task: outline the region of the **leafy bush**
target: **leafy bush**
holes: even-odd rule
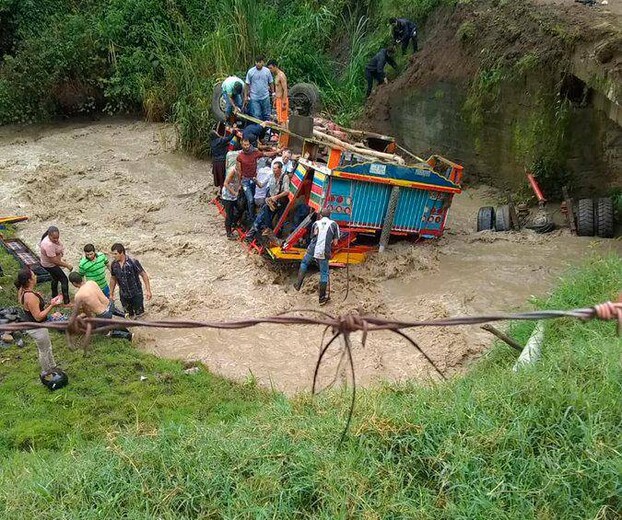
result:
[[[202,154],[209,126],[209,105],[213,84],[232,73],[244,75],[258,53],[278,59],[291,84],[302,81],[315,82],[323,92],[325,108],[346,123],[361,110],[363,99],[363,69],[367,61],[388,38],[388,16],[405,15],[420,21],[439,5],[450,4],[455,0],[416,0],[405,6],[392,0],[335,0],[328,2],[293,0],[180,0],[176,2],[161,0],[107,0],[103,2],[63,0],[0,0],[0,124],[45,120],[59,115],[100,110],[110,113],[143,111],[150,120],[170,119],[178,124],[183,148]]]

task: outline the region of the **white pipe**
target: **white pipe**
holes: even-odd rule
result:
[[[536,325],[536,326],[530,338],[513,367],[513,371],[517,372],[525,366],[534,364],[539,360],[541,353],[541,348],[544,337],[544,323],[540,320]]]

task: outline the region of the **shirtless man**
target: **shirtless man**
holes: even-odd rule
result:
[[[278,68],[278,63],[274,60],[270,60],[267,65],[268,68],[274,77],[275,91],[275,105],[277,117],[277,122],[282,125],[287,125],[289,113],[288,100],[288,89],[287,78],[283,71]]]
[[[97,283],[91,280],[85,281],[82,276],[77,272],[72,272],[69,276],[69,280],[78,290],[75,296],[75,306],[74,313],[78,313],[82,312],[90,317],[105,318],[113,318],[110,299],[105,295]]]

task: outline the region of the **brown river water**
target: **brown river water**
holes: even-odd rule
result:
[[[197,160],[175,151],[175,133],[169,126],[122,119],[109,119],[97,122],[78,122],[22,128],[0,127],[0,215],[25,214],[31,218],[18,226],[19,234],[36,252],[39,237],[49,224],[59,226],[69,262],[77,265],[84,243],[91,242],[107,253],[113,242],[119,241],[141,262],[151,277],[154,297],[147,307],[148,318],[182,318],[225,320],[267,315],[298,308],[317,308],[317,273],[310,274],[300,294],[291,288],[296,267],[275,266],[226,239],[222,217],[209,202],[214,193],[209,162]],[[392,245],[384,255],[372,255],[365,264],[350,268],[350,294],[345,303],[346,270],[331,270],[332,302],[322,310],[335,314],[354,309],[400,319],[425,319],[498,310],[506,311],[522,307],[531,295],[545,295],[564,270],[593,253],[622,250],[621,242],[572,237],[565,229],[542,237],[532,233],[475,233],[474,228],[478,207],[492,203],[494,192],[488,188],[468,189],[454,200],[445,237],[438,241],[415,244],[403,242]],[[290,393],[309,389],[322,334],[321,326],[264,326],[238,331],[188,330],[136,330],[135,346],[160,356],[202,362],[214,372],[239,381],[253,376],[260,384]],[[368,385],[378,381],[434,378],[434,372],[422,357],[395,335],[371,334],[364,350],[355,341],[354,360],[358,384]],[[477,328],[460,327],[417,331],[412,335],[448,376],[459,372],[491,346],[491,336]],[[326,380],[331,379],[340,358],[333,353],[322,374]]]

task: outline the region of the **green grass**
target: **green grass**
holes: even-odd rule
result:
[[[82,350],[70,351],[62,334],[52,332],[52,340],[56,362],[69,373],[71,391],[50,393],[38,382],[38,363],[34,343],[26,337],[26,348],[0,349],[0,458],[13,450],[70,449],[87,441],[130,431],[139,434],[155,431],[163,424],[197,420],[205,423],[230,421],[241,415],[250,416],[269,398],[269,394],[256,388],[252,380],[246,385],[238,385],[213,375],[202,368],[198,374],[184,374],[184,363],[164,360],[139,352],[130,342],[96,337],[85,357]],[[16,292],[13,283],[18,265],[5,251],[0,251],[0,262],[6,274],[0,280],[0,306],[16,306]],[[38,287],[46,293],[49,283]]]
[[[622,508],[622,426],[620,342],[611,323],[567,321],[548,322],[541,362],[516,374],[510,370],[517,356],[509,347],[498,346],[465,376],[427,388],[411,384],[389,384],[360,392],[351,432],[340,450],[336,446],[347,408],[348,392],[336,391],[314,400],[306,394],[292,399],[223,381],[204,372],[196,376],[183,375],[179,364],[138,353],[127,344],[99,340],[88,358],[70,354],[55,340],[56,354],[66,363],[72,380],[68,387],[51,394],[37,383],[34,353],[9,349],[1,353],[12,361],[0,364],[1,392],[0,517],[16,519],[46,515],[55,518],[431,518],[488,518],[553,519],[618,518]],[[568,275],[550,298],[535,303],[540,308],[584,307],[615,297],[619,289],[622,261],[619,257],[594,258],[583,268]],[[535,324],[519,323],[510,332],[525,343]]]

